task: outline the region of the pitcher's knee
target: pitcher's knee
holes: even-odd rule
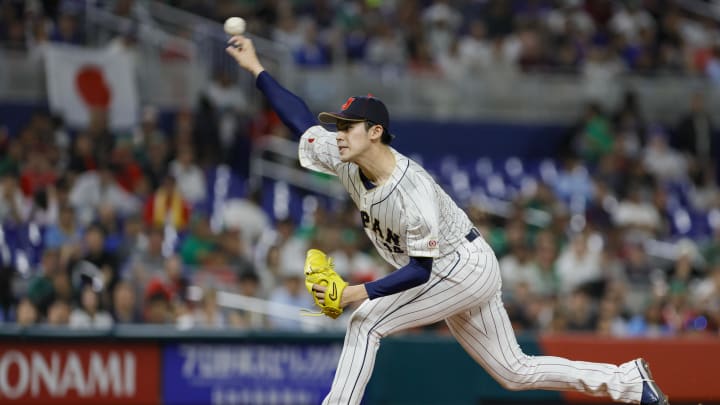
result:
[[[532,382],[534,378],[534,373],[532,373],[533,367],[527,365],[519,361],[512,364],[507,365],[502,369],[502,373],[496,373],[495,378],[505,389],[513,391],[518,391],[532,389]]]
[[[507,378],[505,377],[496,377],[496,381],[504,388],[511,391],[518,391],[527,390],[531,388],[526,382],[513,379],[514,377]]]

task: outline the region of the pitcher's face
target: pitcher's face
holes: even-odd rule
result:
[[[336,140],[339,152],[341,162],[354,162],[356,158],[367,150],[371,144],[368,132],[364,121],[346,121],[338,120],[336,124],[337,129]]]

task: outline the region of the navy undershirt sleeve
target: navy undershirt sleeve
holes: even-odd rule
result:
[[[317,124],[317,121],[303,100],[282,86],[267,72],[263,71],[258,76],[256,80],[256,86],[268,99],[273,109],[278,115],[281,120],[291,131],[298,138],[309,128]]]
[[[410,261],[407,265],[380,279],[364,284],[369,298],[372,299],[397,293],[422,284],[428,281],[431,273],[433,259],[428,257],[410,257]]]

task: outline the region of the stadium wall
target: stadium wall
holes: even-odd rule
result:
[[[287,404],[318,404],[329,388],[342,345],[342,336],[335,334],[277,334],[228,331],[184,331],[147,325],[121,326],[106,332],[40,328],[25,329],[8,327],[0,331],[0,402],[24,404],[140,404],[144,405]],[[473,361],[451,337],[420,334],[385,339],[379,351],[374,373],[366,392],[365,404],[509,404],[608,403],[586,396],[546,391],[511,392],[503,389]],[[528,354],[550,354],[586,360],[618,363],[642,355],[652,364],[654,376],[675,404],[720,403],[720,386],[716,382],[720,360],[720,339],[705,337],[674,339],[599,339],[595,337],[521,335],[519,343]]]

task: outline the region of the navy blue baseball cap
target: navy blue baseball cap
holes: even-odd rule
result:
[[[375,124],[381,125],[389,135],[389,114],[387,109],[383,102],[369,94],[368,96],[358,96],[350,97],[342,106],[340,112],[321,112],[318,116],[319,121],[326,124],[334,124],[339,120],[358,122],[363,121],[369,121]]]

